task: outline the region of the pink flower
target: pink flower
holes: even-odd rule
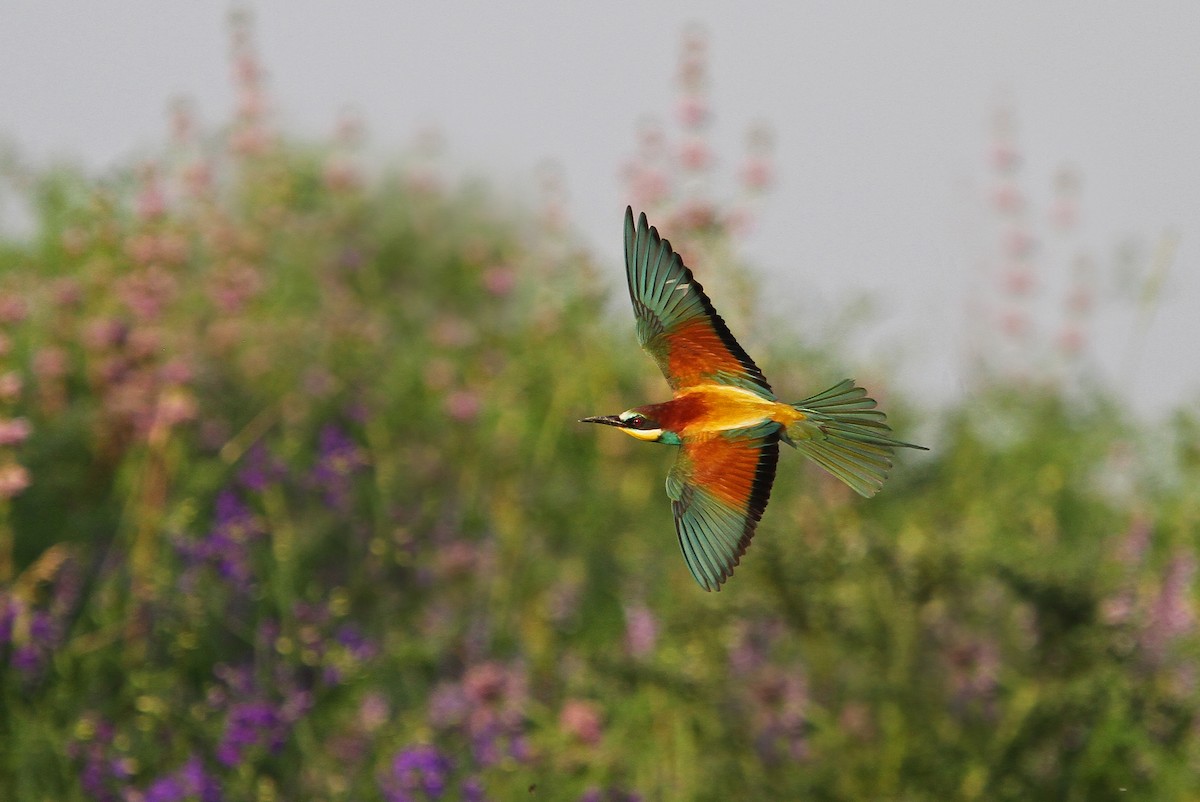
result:
[[[159,398],[154,425],[170,428],[195,417],[197,409],[196,401],[189,391],[178,388],[168,390]]]
[[[192,366],[186,358],[178,356],[172,358],[161,367],[160,374],[162,381],[167,384],[179,385],[186,384],[192,380],[194,373]]]
[[[125,246],[126,255],[137,265],[146,265],[154,261],[157,255],[157,238],[152,234],[147,233],[134,236],[129,239]]]
[[[473,666],[467,671],[463,679],[463,689],[468,699],[476,705],[500,705],[523,702],[526,693],[526,684],[524,674],[519,668],[509,668],[497,662],[488,662]]]
[[[127,327],[120,321],[114,318],[99,318],[88,322],[83,331],[83,342],[86,348],[93,351],[101,351],[115,347],[125,340],[128,333]]]
[[[69,361],[66,351],[59,346],[45,346],[35,353],[33,363],[33,369],[38,378],[44,380],[51,380],[60,378],[67,372]]]
[[[9,419],[0,419],[0,446],[18,445],[24,442],[29,436],[31,432],[31,427],[27,419],[23,417]]]
[[[590,746],[596,746],[600,741],[603,734],[601,709],[593,702],[573,699],[565,703],[559,716],[559,724],[563,731],[572,737]]]
[[[241,127],[230,136],[230,148],[233,153],[243,156],[262,155],[270,149],[271,137],[265,127],[256,123],[247,125]]]
[[[362,183],[360,174],[354,164],[345,157],[333,156],[326,163],[323,170],[323,182],[328,189],[334,192],[348,192],[358,188]]]
[[[1012,213],[1021,209],[1024,204],[1024,200],[1020,192],[1014,184],[1007,182],[997,187],[992,196],[992,202],[995,208],[1004,213]]]
[[[753,231],[755,222],[752,212],[744,206],[739,206],[726,213],[722,223],[725,229],[731,237],[745,237]]]
[[[1029,324],[1029,318],[1023,313],[1015,310],[1005,313],[1002,317],[1000,323],[1001,329],[1006,335],[1016,338],[1021,338],[1028,332]]]
[[[1063,329],[1059,336],[1059,346],[1062,351],[1069,355],[1074,355],[1081,352],[1085,344],[1085,338],[1081,329],[1076,326],[1068,326]]]
[[[266,106],[265,96],[257,87],[248,87],[239,92],[237,114],[245,120],[254,120],[263,116]]]
[[[442,576],[451,578],[468,576],[474,573],[480,555],[477,548],[469,542],[464,540],[455,540],[438,549],[435,557],[438,570]]]
[[[463,389],[450,394],[446,400],[445,407],[447,414],[452,418],[460,422],[466,422],[475,419],[481,410],[482,404],[477,394]]]
[[[8,371],[0,375],[0,401],[2,401],[10,403],[18,399],[23,388],[23,381],[20,375],[14,371]]]
[[[1007,232],[1004,238],[1004,249],[1007,255],[1014,258],[1022,258],[1028,256],[1033,250],[1035,243],[1033,237],[1022,228],[1014,227]]]
[[[511,267],[499,263],[487,269],[483,275],[483,283],[486,290],[493,295],[500,297],[508,296],[516,285],[516,271]]]
[[[152,264],[144,270],[123,277],[118,286],[118,293],[128,309],[137,316],[144,319],[158,318],[177,293],[178,281],[160,265]]]
[[[376,731],[390,719],[390,708],[386,698],[383,694],[376,692],[371,692],[364,697],[359,707],[359,722],[365,732],[371,733]]]
[[[662,202],[670,193],[669,179],[663,171],[652,167],[636,165],[630,168],[627,174],[631,194],[636,206],[643,208],[652,207]]]
[[[997,171],[1006,173],[1015,171],[1020,164],[1020,156],[1015,147],[1007,143],[1001,142],[994,145],[991,154],[991,160],[994,167]]]
[[[30,477],[25,467],[15,462],[8,462],[0,466],[0,499],[10,499],[18,495],[30,485]]]
[[[741,179],[746,188],[752,191],[762,191],[769,187],[772,182],[773,177],[770,163],[767,159],[759,157],[750,157],[743,166],[741,173]]]
[[[431,332],[432,339],[435,344],[444,348],[460,348],[472,344],[476,339],[476,332],[469,322],[457,317],[445,315],[435,322]]]
[[[242,51],[234,60],[234,75],[236,82],[244,86],[257,84],[260,80],[262,70],[255,54],[248,52],[249,44],[246,40],[249,35],[243,32],[237,35],[242,38],[239,44]]]
[[[189,194],[194,198],[206,196],[211,188],[213,183],[212,167],[201,158],[184,167],[182,171],[182,180]]]
[[[150,359],[156,356],[162,347],[162,334],[160,330],[148,327],[140,327],[131,331],[127,341],[129,355],[136,359]]]
[[[1035,282],[1033,274],[1028,265],[1018,263],[1011,266],[1005,273],[1003,281],[1007,292],[1015,296],[1027,296],[1033,292]]]
[[[301,380],[305,394],[311,398],[325,398],[332,394],[337,388],[337,380],[328,370],[321,366],[312,366],[305,371]]]
[[[14,325],[22,322],[28,317],[28,305],[20,296],[12,294],[0,295],[0,324]]]
[[[66,276],[56,281],[54,285],[54,302],[58,307],[71,308],[79,306],[83,298],[83,290],[75,279]]]
[[[704,86],[707,76],[707,62],[702,50],[698,50],[685,55],[681,62],[679,70],[679,79],[681,84],[685,89],[694,91]]]
[[[699,231],[708,230],[717,224],[716,207],[709,201],[696,198],[684,202],[675,210],[673,225],[691,231]],[[676,249],[682,252],[682,247]]]
[[[1193,600],[1193,588],[1198,560],[1189,552],[1179,548],[1171,557],[1157,597],[1151,610],[1149,624],[1144,639],[1147,650],[1151,652],[1153,657],[1161,657],[1168,645],[1178,638],[1194,630],[1196,623],[1196,612]]]
[[[629,654],[635,658],[644,658],[654,651],[656,644],[658,632],[658,623],[653,613],[645,605],[639,605],[632,607],[627,607],[625,611],[626,626],[625,643]]]
[[[688,95],[681,100],[677,110],[680,121],[685,127],[694,128],[701,126],[708,120],[710,111],[707,100],[703,95]]]
[[[144,166],[141,171],[141,184],[138,196],[135,201],[135,212],[138,218],[144,221],[157,219],[163,216],[166,210],[166,198],[158,178],[157,167],[152,163]]]
[[[1131,522],[1127,531],[1121,539],[1116,552],[1116,558],[1122,564],[1130,568],[1135,568],[1141,565],[1150,546],[1153,532],[1153,523],[1145,514],[1136,514]],[[1123,464],[1131,462],[1130,456],[1124,449],[1118,450],[1114,449],[1113,460]]]
[[[712,153],[710,147],[703,139],[693,138],[683,144],[680,150],[680,162],[685,169],[692,171],[699,171],[708,167],[712,160]]]

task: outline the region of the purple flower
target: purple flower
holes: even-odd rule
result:
[[[267,447],[260,442],[252,446],[246,454],[242,467],[237,476],[238,482],[248,490],[257,493],[263,493],[267,487],[280,481],[286,476],[286,468],[282,462],[269,453]]]
[[[11,665],[27,677],[31,677],[39,671],[43,663],[42,656],[38,649],[28,643],[16,648],[13,652],[11,658]]]
[[[381,789],[387,802],[415,802],[419,797],[415,794],[422,793],[425,799],[434,800],[441,798],[445,790],[451,766],[450,761],[431,745],[419,745],[401,751],[393,758],[390,775],[386,778]]]
[[[462,797],[465,802],[483,802],[487,799],[484,787],[481,779],[477,777],[469,777],[463,781],[461,787]]]
[[[52,644],[58,638],[58,627],[52,617],[48,612],[40,610],[34,612],[30,620],[30,638],[34,643],[45,646]]]
[[[108,763],[103,757],[103,751],[99,748],[89,748],[86,753],[84,764],[80,773],[80,783],[88,798],[102,802],[116,799],[115,795],[110,789],[111,774]],[[98,743],[92,747],[100,747]]]
[[[223,798],[220,788],[215,779],[206,773],[199,758],[193,757],[176,771],[153,782],[146,790],[143,798],[144,802],[185,802],[185,800],[199,800],[199,802],[221,802]]]
[[[213,526],[206,537],[198,539],[182,538],[177,541],[176,548],[187,567],[194,568],[205,565],[213,567],[219,576],[235,589],[245,592],[250,591],[254,574],[251,562],[250,543],[264,533],[261,522],[249,507],[228,487],[218,494],[215,505]],[[182,580],[185,585],[194,580],[194,576],[185,575]]]
[[[480,766],[494,765],[507,756],[521,763],[530,760],[530,749],[525,733],[525,718],[523,709],[527,696],[525,672],[518,666],[506,666],[497,662],[487,662],[470,667],[460,683],[442,683],[434,691],[429,701],[428,716],[433,726],[441,730],[459,730],[469,738],[473,759]]]
[[[246,751],[255,747],[266,747],[273,752],[283,747],[287,733],[287,724],[271,704],[261,701],[235,704],[230,710],[221,742],[217,748],[217,759],[227,767],[236,766],[244,760]]]
[[[365,454],[341,429],[333,425],[325,425],[319,435],[317,461],[311,472],[310,479],[314,485],[321,489],[328,505],[336,509],[344,509],[347,504],[351,486],[350,478],[366,464]]]
[[[579,802],[641,802],[641,797],[638,793],[622,791],[624,790],[614,787],[604,790],[597,787],[592,787],[579,797]]]
[[[369,639],[354,624],[347,624],[339,628],[336,637],[338,643],[345,647],[350,656],[360,662],[364,662],[374,657],[378,652],[378,646]]]
[[[182,783],[173,774],[155,781],[147,788],[144,798],[144,802],[182,802],[186,796]]]
[[[628,652],[632,657],[640,659],[648,656],[654,651],[658,633],[658,623],[652,611],[643,604],[625,608],[626,629],[625,636],[625,644]]]
[[[241,539],[241,536],[255,530],[254,516],[245,503],[241,501],[235,493],[228,489],[224,489],[218,495],[215,506],[215,523],[214,530],[225,532],[231,537]]]
[[[67,754],[80,764],[79,773],[80,784],[87,798],[99,802],[118,802],[117,790],[125,776],[125,767],[122,762],[113,758],[111,745],[116,733],[112,724],[89,713],[80,719],[80,724],[91,730],[90,737],[83,741],[72,741],[67,744]]]
[[[1173,554],[1169,562],[1157,597],[1150,611],[1148,624],[1142,635],[1143,646],[1151,662],[1159,662],[1165,657],[1172,643],[1195,629],[1196,615],[1192,600],[1194,579],[1197,569],[1197,560],[1190,552],[1180,549]]]

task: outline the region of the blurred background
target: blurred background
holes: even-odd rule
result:
[[[1197,799],[1200,773],[1195,576],[1200,472],[1197,329],[1200,116],[1186,102],[1200,91],[1200,11],[1185,3],[1099,11],[1081,4],[971,9],[935,2],[908,8],[778,6],[753,15],[726,3],[421,7],[273,2],[173,8],[139,0],[100,14],[14,3],[0,13],[0,789],[11,799],[191,800],[250,799]],[[901,439],[929,444],[930,454],[904,454],[880,496],[866,502],[794,455],[785,455],[769,509],[742,566],[719,595],[695,587],[678,552],[662,483],[673,455],[573,421],[665,397],[667,387],[637,346],[622,281],[620,223],[626,204],[642,209],[683,254],[780,395],[801,398],[851,375],[873,390]]]

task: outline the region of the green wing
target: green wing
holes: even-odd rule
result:
[[[737,342],[693,275],[667,240],[661,238],[655,228],[649,226],[645,214],[641,214],[635,227],[632,209],[627,207],[625,222],[625,250],[627,277],[631,300],[635,311],[637,336],[642,346],[656,361],[673,390],[704,383],[719,383],[740,386],[773,400],[775,396],[761,371]]]
[[[671,499],[679,542],[688,567],[696,581],[706,590],[719,590],[722,583],[729,578],[748,546],[769,499],[778,459],[778,432],[760,437],[732,437],[722,435],[698,441],[685,442],[667,479],[667,494]]]

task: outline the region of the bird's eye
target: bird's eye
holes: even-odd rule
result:
[[[646,418],[640,415],[636,415],[630,418],[628,422],[631,427],[638,429],[643,429],[648,428]]]

